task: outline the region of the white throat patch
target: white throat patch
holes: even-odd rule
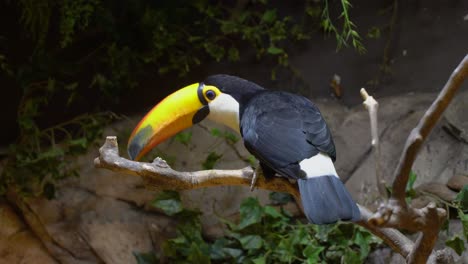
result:
[[[215,122],[223,124],[231,128],[240,134],[239,115],[239,104],[231,95],[221,93],[212,101],[208,104],[210,111],[207,118]]]

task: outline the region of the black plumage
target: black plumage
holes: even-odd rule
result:
[[[282,175],[294,179],[300,178],[302,174],[298,163],[321,152],[327,153],[334,161],[336,158],[336,153],[334,143],[329,130],[318,108],[309,100],[304,97],[290,93],[265,90],[257,94],[246,103],[244,109],[240,111],[240,129],[246,148],[264,164],[273,169]]]
[[[304,171],[299,163],[320,153],[327,154],[334,162],[336,158],[335,146],[329,129],[318,108],[309,100],[302,96],[284,92],[267,90],[253,83],[234,76],[224,75],[215,75],[205,79],[205,84],[213,85],[217,87],[224,93],[231,95],[239,104],[239,118],[240,132],[247,150],[257,158],[266,175],[277,173],[282,176],[297,179],[305,214],[311,223],[322,224],[332,223],[339,220],[352,221],[358,221],[360,217],[359,209],[349,193],[336,174],[316,175],[311,171]]]

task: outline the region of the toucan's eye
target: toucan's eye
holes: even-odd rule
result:
[[[207,90],[205,94],[207,98],[207,99],[212,100],[216,97],[216,93],[212,90]]]

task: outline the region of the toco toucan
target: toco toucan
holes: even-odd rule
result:
[[[333,162],[336,158],[335,146],[329,129],[318,108],[308,98],[286,92],[267,90],[256,84],[238,77],[227,75],[213,75],[206,78],[203,82],[192,84],[171,94],[153,108],[140,122],[131,134],[128,145],[128,153],[132,159],[137,160],[154,147],[166,139],[206,118],[225,125],[240,133],[247,150],[259,160],[261,167],[266,178],[271,177],[276,173],[284,177],[297,180],[306,217],[311,222],[317,224],[333,223],[339,220],[350,221],[358,221],[360,217],[359,209],[337,174]]]

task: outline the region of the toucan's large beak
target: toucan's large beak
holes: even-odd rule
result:
[[[209,111],[208,106],[200,101],[198,92],[203,84],[195,83],[179,90],[171,94],[158,104],[141,120],[132,133],[129,139],[128,146],[128,152],[131,159],[138,160],[154,147],[165,140],[183,130],[191,126],[208,115]]]

